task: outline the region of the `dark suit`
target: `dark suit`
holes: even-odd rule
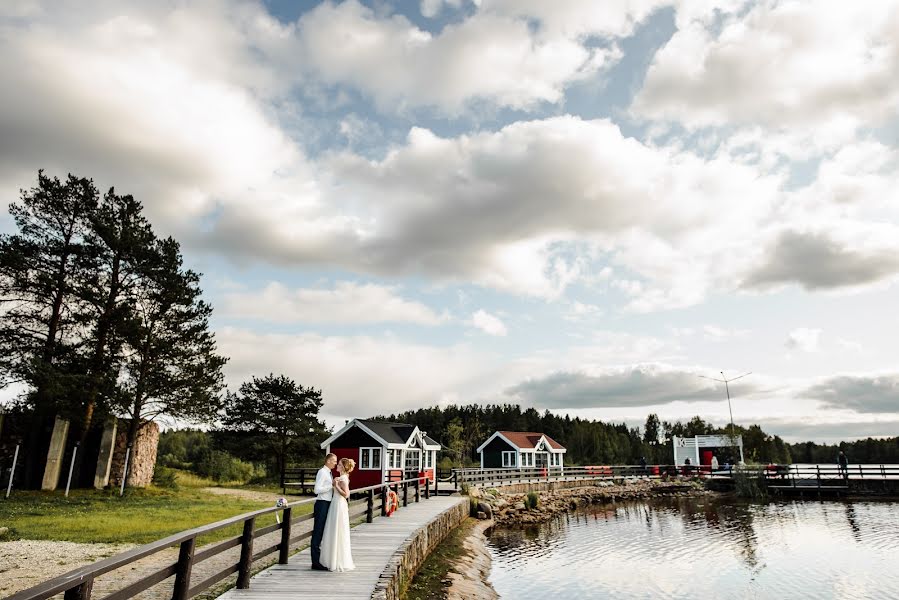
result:
[[[320,565],[321,544],[331,502],[324,500],[317,500],[314,504],[313,517],[314,520],[310,551],[312,565],[316,566]]]

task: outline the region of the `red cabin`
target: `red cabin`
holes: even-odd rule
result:
[[[433,481],[435,477],[437,453],[442,446],[413,425],[354,419],[322,443],[321,449],[336,454],[338,458],[350,458],[356,461],[356,468],[350,477],[351,488],[356,489],[386,482],[419,477]]]

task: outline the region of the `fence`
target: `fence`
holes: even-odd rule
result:
[[[242,590],[249,587],[253,562],[279,551],[279,564],[287,564],[291,545],[312,537],[311,513],[292,518],[293,509],[301,505],[313,503],[315,498],[290,503],[286,507],[263,509],[178,533],[80,568],[9,597],[5,600],[45,600],[59,593],[64,593],[64,600],[90,600],[94,581],[98,577],[174,546],[179,545],[179,555],[176,561],[105,597],[101,600],[126,600],[173,576],[175,580],[172,600],[186,600],[210,588],[230,575],[237,573],[237,587]],[[410,487],[416,503],[421,499],[420,479],[416,478],[371,486],[351,491],[356,498],[349,501],[350,519],[364,515],[367,522],[373,522],[377,503],[381,516],[386,516],[388,489],[393,489],[402,500],[403,508],[409,504]],[[191,581],[192,568],[197,564],[239,545],[241,551],[239,560],[196,584]],[[241,534],[197,551],[196,541],[199,536],[242,523],[243,527]],[[281,531],[280,542],[261,549],[254,548],[254,539],[278,531]],[[259,528],[254,527],[258,517],[283,512],[280,523]],[[424,498],[430,498],[429,486],[424,487]],[[302,532],[298,532],[299,525],[309,523]]]

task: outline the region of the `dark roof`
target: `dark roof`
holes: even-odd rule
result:
[[[425,435],[424,438],[427,445],[435,445],[442,446],[440,443],[429,436]]]
[[[376,434],[388,443],[394,444],[405,444],[408,440],[415,428],[413,425],[397,423],[392,423],[364,420],[359,420],[359,422]]]

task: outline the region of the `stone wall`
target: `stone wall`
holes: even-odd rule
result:
[[[157,449],[159,438],[159,426],[154,422],[150,421],[143,424],[139,428],[129,461],[127,486],[146,487],[151,483],[153,477],[157,455]],[[117,434],[110,472],[109,485],[115,487],[120,487],[126,451],[129,425],[127,421],[121,420],[119,424],[119,430]]]
[[[620,479],[613,480],[607,477],[602,477],[598,478],[587,478],[558,481],[540,481],[513,483],[478,484],[472,488],[486,489],[495,488],[505,493],[526,493],[530,491],[554,491],[566,489],[587,487],[595,485],[599,482],[620,482]]]
[[[468,497],[462,497],[458,504],[442,513],[427,524],[421,527],[397,550],[383,571],[372,595],[372,600],[399,600],[402,593],[430,553],[444,540],[449,533],[465,520],[470,510]]]

